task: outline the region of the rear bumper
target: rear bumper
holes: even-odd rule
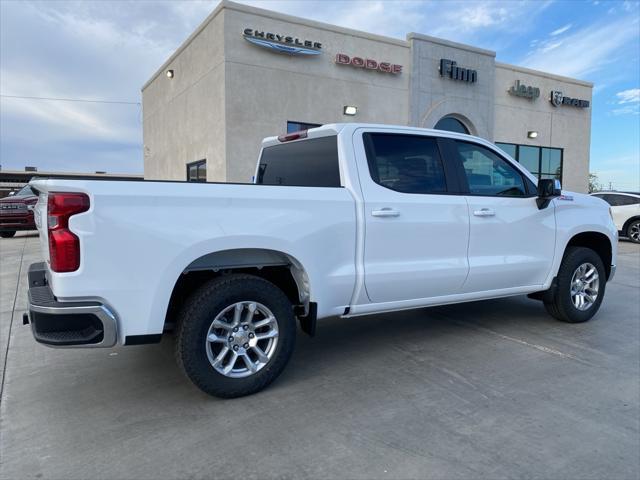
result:
[[[29,317],[33,335],[36,341],[51,347],[113,347],[117,341],[117,325],[116,316],[110,308],[102,303],[95,300],[66,302],[61,302],[56,299],[47,283],[47,267],[45,262],[33,264],[29,267],[28,278],[29,282],[28,299]]]

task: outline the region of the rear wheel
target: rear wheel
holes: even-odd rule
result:
[[[16,232],[17,231],[2,231],[4,232],[0,232],[0,237],[3,238],[10,238],[15,236]]]
[[[558,320],[573,323],[585,322],[595,315],[601,304],[605,292],[606,280],[606,273],[602,261],[596,252],[588,248],[580,247],[569,247],[566,252],[561,264],[556,281],[556,289],[551,298],[543,303],[548,313]]]
[[[291,302],[281,290],[273,284],[259,277],[235,274],[218,278],[205,284],[186,301],[180,315],[176,346],[177,361],[191,381],[203,391],[214,396],[229,398],[238,397],[258,392],[271,383],[283,370],[292,354],[295,342],[296,325]]]
[[[628,225],[627,230],[627,236],[632,242],[636,243],[640,243],[640,220],[634,220]]]

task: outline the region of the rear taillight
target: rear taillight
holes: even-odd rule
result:
[[[48,196],[48,205],[47,209],[48,221],[48,233],[50,260],[51,269],[55,272],[71,272],[77,270],[80,264],[80,246],[78,237],[68,229],[69,218],[73,215],[87,211],[90,205],[88,196],[81,193],[60,193],[50,192]]]

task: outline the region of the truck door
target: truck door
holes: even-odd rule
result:
[[[468,273],[467,251],[469,231],[468,209],[464,196],[458,194],[460,189],[455,168],[443,161],[440,151],[440,140],[414,131],[362,129],[355,133],[356,159],[364,201],[365,230],[364,251],[364,272],[366,292],[371,302],[377,303],[419,299],[459,293]]]
[[[464,293],[478,292],[527,286],[542,285],[550,272],[554,256],[556,223],[553,203],[543,209],[537,208],[535,186],[513,164],[487,147],[475,143],[457,140],[447,140],[452,159],[457,158],[462,186],[465,191],[470,213],[469,262],[469,274],[463,288]]]

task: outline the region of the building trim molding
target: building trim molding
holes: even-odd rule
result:
[[[590,82],[582,80],[550,73],[542,71],[519,66],[499,62],[495,61],[495,67],[506,70],[510,70],[514,72],[518,72],[556,80],[567,83],[570,83],[590,88],[593,88],[594,84]]]
[[[418,33],[412,32],[407,35],[407,41],[418,40],[433,43],[444,46],[468,51],[474,53],[494,57],[496,56],[496,52],[489,50],[447,40]]]

